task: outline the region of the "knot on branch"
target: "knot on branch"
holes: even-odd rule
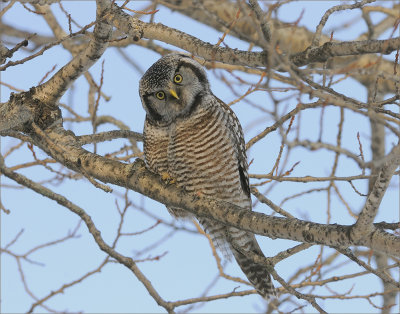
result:
[[[313,243],[314,241],[314,235],[310,232],[306,230],[304,230],[303,232],[302,230],[302,235],[304,238],[305,242],[309,243]]]
[[[61,109],[55,104],[45,103],[33,97],[36,93],[36,88],[32,87],[29,91],[17,94],[11,93],[9,102],[12,107],[18,107],[24,110],[28,110],[31,114],[31,119],[30,119],[17,128],[24,132],[28,133],[32,132],[31,126],[33,121],[37,125],[43,130],[54,124],[57,120],[62,119]]]
[[[133,33],[135,35],[131,35],[131,36],[134,41],[138,41],[143,37],[144,33],[143,28],[139,27],[138,26],[133,24],[134,23],[129,23],[130,32],[128,33],[132,34]]]
[[[313,48],[307,48],[307,58],[308,58],[310,62],[324,62],[334,55],[332,53],[333,42],[325,42],[321,47]]]

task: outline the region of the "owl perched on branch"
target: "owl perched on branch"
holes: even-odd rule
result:
[[[212,93],[204,70],[200,64],[187,55],[181,54],[170,54],[160,59],[149,68],[140,81],[139,92],[146,115],[144,130],[144,151],[146,163],[150,170],[162,176],[172,178],[176,184],[191,193],[196,193],[206,197],[225,201],[250,210],[251,206],[248,172],[244,139],[241,125],[232,110]],[[216,247],[228,258],[233,255],[242,270],[259,294],[265,298],[276,294],[270,276],[265,266],[255,263],[245,252],[252,252],[264,256],[253,234],[204,217],[196,217],[205,230],[211,237]],[[190,213],[183,209],[168,207],[169,212],[176,217],[191,217]]]

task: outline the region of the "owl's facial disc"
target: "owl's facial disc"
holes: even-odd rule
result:
[[[186,55],[172,54],[162,58],[152,65],[140,81],[140,93],[143,106],[151,120],[162,123],[170,123],[177,118],[186,116],[195,109],[202,96],[210,92],[208,83],[205,72],[200,64]]]

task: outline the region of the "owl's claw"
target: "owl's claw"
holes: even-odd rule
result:
[[[176,179],[171,177],[169,173],[167,172],[162,172],[161,175],[161,179],[167,184],[174,184],[176,183]]]

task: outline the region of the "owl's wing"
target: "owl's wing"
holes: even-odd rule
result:
[[[228,128],[232,128],[230,134],[232,138],[233,143],[235,147],[236,156],[238,161],[238,168],[240,179],[241,186],[244,193],[250,199],[250,189],[248,171],[248,165],[245,144],[244,136],[242,128],[240,123],[237,117],[231,108],[223,102],[223,101],[216,97],[222,109],[227,116],[226,122]]]

